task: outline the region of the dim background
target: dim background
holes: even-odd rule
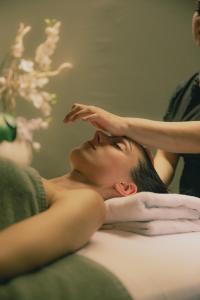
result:
[[[62,175],[69,170],[67,158],[72,148],[91,137],[95,130],[88,124],[80,121],[66,126],[62,121],[74,102],[97,105],[115,113],[125,116],[133,116],[161,120],[164,114],[171,96],[178,83],[186,79],[200,68],[200,51],[193,43],[191,33],[191,19],[195,6],[195,1],[189,0],[55,0],[0,0],[0,59],[2,60],[14,39],[17,27],[20,21],[32,26],[32,30],[25,39],[26,57],[33,57],[36,46],[44,40],[44,18],[54,18],[62,22],[61,31],[61,37],[55,54],[53,58],[54,67],[66,60],[70,62],[75,66],[71,71],[64,72],[52,80],[47,89],[57,94],[59,100],[53,109],[53,120],[48,130],[41,130],[35,135],[35,139],[41,142],[42,147],[40,152],[34,154],[33,165],[43,177],[49,178]],[[178,178],[182,164],[180,163],[178,172],[171,186],[171,191],[177,191]],[[20,111],[24,114],[26,105],[19,102]]]

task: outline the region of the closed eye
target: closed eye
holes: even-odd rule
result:
[[[120,147],[118,142],[114,142],[113,140],[112,145],[112,146],[116,148],[121,151],[122,151],[124,150]]]

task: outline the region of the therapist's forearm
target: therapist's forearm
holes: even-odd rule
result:
[[[159,148],[169,152],[178,153],[200,153],[200,121],[178,122],[168,122],[154,121],[145,119],[137,118],[125,118],[125,122],[126,126],[125,129],[125,133],[127,136],[148,147]]]

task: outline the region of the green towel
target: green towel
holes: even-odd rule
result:
[[[105,268],[89,259],[80,255],[74,254],[64,257],[35,272],[30,273],[26,275],[20,276],[3,285],[0,285],[0,299],[3,300],[130,300],[132,299],[125,287],[122,284],[114,275]]]
[[[30,167],[22,167],[18,165],[10,160],[0,157],[0,230],[12,224],[29,217],[39,213],[47,209],[47,205],[45,197],[45,194],[41,180],[41,178],[37,171]]]

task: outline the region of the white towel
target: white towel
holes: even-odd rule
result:
[[[139,222],[122,222],[109,224],[105,224],[100,228],[104,230],[113,229],[124,231],[125,231],[151,236],[157,235],[174,234],[178,233],[199,232],[200,230],[200,220],[195,220],[191,221],[187,220],[153,220],[155,221]]]
[[[155,235],[177,233],[197,231],[200,231],[200,198],[192,196],[176,194],[160,194],[148,192],[142,192],[130,196],[110,199],[105,202],[106,208],[106,219],[105,223],[109,225],[103,225],[102,229],[108,229],[113,228],[121,230],[130,231],[147,235]]]

